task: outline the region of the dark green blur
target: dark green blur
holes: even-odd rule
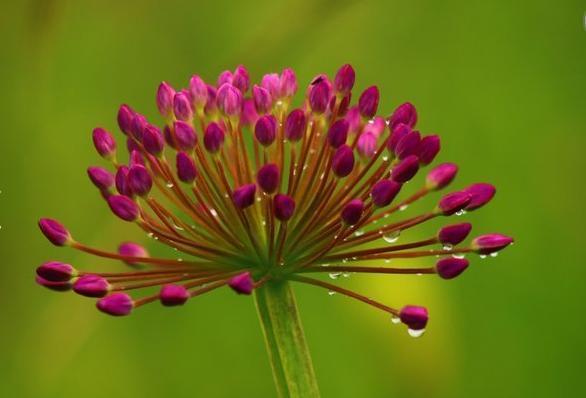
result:
[[[300,90],[318,71],[333,74],[342,63],[351,62],[357,71],[357,89],[378,83],[382,94],[380,110],[385,114],[407,99],[417,104],[422,131],[441,133],[443,146],[439,161],[455,161],[462,167],[456,186],[487,180],[498,186],[498,195],[489,206],[468,216],[474,223],[474,233],[501,232],[515,236],[518,242],[495,259],[473,259],[472,267],[458,280],[444,281],[431,277],[354,276],[339,282],[394,306],[410,303],[428,305],[432,317],[426,336],[415,340],[376,309],[312,288],[295,288],[323,397],[527,397],[582,396],[585,349],[584,183],[586,136],[586,57],[585,4],[580,1],[314,1],[200,2],[188,1],[37,1],[2,1],[0,16],[0,105],[2,125],[0,152],[0,396],[45,398],[268,397],[275,396],[271,374],[252,300],[225,290],[201,297],[178,310],[151,305],[122,320],[98,314],[92,300],[42,289],[33,283],[33,269],[45,259],[62,259],[80,267],[114,267],[111,263],[51,246],[38,231],[35,221],[43,215],[61,219],[80,241],[112,249],[122,239],[148,240],[134,227],[115,220],[85,175],[87,165],[102,163],[93,150],[89,133],[96,124],[114,130],[116,109],[124,101],[155,119],[154,91],[163,79],[179,88],[195,72],[212,81],[220,71],[244,63],[254,79],[289,65],[299,74]],[[437,221],[403,238],[423,237],[438,228]]]

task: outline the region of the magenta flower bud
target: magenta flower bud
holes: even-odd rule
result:
[[[277,189],[279,185],[280,179],[280,172],[279,167],[275,164],[271,163],[265,165],[261,167],[257,173],[257,183],[262,190],[268,194],[273,194]]]
[[[396,126],[402,123],[411,127],[412,128],[416,125],[417,119],[417,112],[415,107],[411,103],[407,102],[397,107],[389,119],[389,125],[392,130],[394,130]]]
[[[204,110],[206,114],[213,114],[216,112],[217,108],[217,92],[216,88],[210,85],[207,85],[207,99],[206,104]]]
[[[117,116],[117,122],[120,129],[123,133],[127,135],[131,134],[132,126],[132,122],[134,118],[135,112],[128,105],[124,104],[120,106]]]
[[[173,110],[176,118],[180,120],[186,121],[190,121],[193,116],[193,111],[191,105],[191,101],[188,94],[182,91],[175,94],[173,101]]]
[[[224,141],[224,132],[222,128],[217,123],[213,122],[208,125],[204,134],[204,146],[208,152],[213,153],[217,153],[220,149]]]
[[[275,99],[279,98],[280,92],[280,79],[279,74],[273,73],[264,75],[261,81],[261,86],[270,92],[271,98]]]
[[[417,153],[419,160],[422,165],[428,165],[433,161],[440,150],[440,140],[439,136],[435,135],[429,135],[423,137],[420,142]]]
[[[193,75],[190,80],[189,85],[189,92],[192,99],[193,103],[196,108],[200,109],[206,104],[208,97],[208,91],[207,86],[200,76],[196,75]]]
[[[241,114],[240,118],[240,122],[242,126],[251,126],[255,124],[259,117],[254,104],[254,100],[251,98],[245,98],[243,101]]]
[[[118,292],[104,297],[97,301],[96,305],[99,310],[104,313],[114,316],[125,316],[130,314],[134,306],[132,298],[126,293]]]
[[[174,128],[175,138],[180,149],[185,150],[192,150],[195,146],[197,142],[197,136],[193,127],[189,123],[182,121],[176,121],[174,124]]]
[[[148,124],[148,122],[145,116],[139,113],[135,113],[131,123],[130,131],[130,135],[140,142],[143,136],[143,132],[145,128]]]
[[[255,108],[259,114],[263,115],[271,111],[272,105],[272,99],[270,94],[268,90],[258,85],[254,85],[252,92]]]
[[[102,157],[106,159],[112,159],[116,152],[116,142],[112,135],[103,128],[95,128],[92,133],[92,137],[95,149],[99,154]]]
[[[130,189],[133,193],[139,196],[146,196],[150,192],[153,183],[152,178],[148,170],[144,166],[140,165],[134,165],[130,167],[127,177],[127,182]]]
[[[56,282],[50,281],[41,277],[37,275],[35,278],[36,283],[42,286],[54,291],[63,292],[71,290],[72,285],[70,281],[60,282]]]
[[[349,125],[349,133],[353,134],[358,132],[358,130],[360,126],[361,121],[360,114],[358,107],[351,107],[347,112],[345,118]]]
[[[348,176],[352,172],[355,162],[354,154],[351,148],[347,145],[341,145],[336,151],[333,156],[332,161],[332,169],[335,175],[340,178]]]
[[[64,263],[55,261],[52,261],[44,263],[36,269],[37,275],[48,281],[53,282],[65,282],[70,280],[78,275],[77,270],[69,264]]]
[[[371,158],[375,155],[377,148],[377,136],[369,131],[364,133],[363,133],[358,137],[357,146],[357,150],[360,155],[366,158]]]
[[[437,236],[440,243],[444,244],[455,245],[461,243],[469,234],[473,226],[469,223],[460,223],[458,224],[454,224],[442,227],[439,231]]]
[[[115,181],[116,188],[119,194],[131,197],[132,196],[132,192],[128,184],[127,180],[129,169],[127,166],[120,166],[116,172]]]
[[[371,197],[374,205],[378,207],[383,207],[388,205],[392,202],[399,192],[401,188],[401,184],[391,180],[385,179],[381,180],[374,184],[371,190]]]
[[[421,139],[419,131],[411,131],[402,138],[397,144],[395,151],[396,156],[400,159],[403,159],[411,155],[417,155]]]
[[[147,250],[139,244],[132,242],[124,242],[119,245],[118,250],[118,254],[128,257],[141,257],[148,258],[149,254]],[[139,264],[138,262],[127,261],[123,260],[127,265],[135,266]]]
[[[375,116],[372,120],[368,122],[366,128],[378,138],[385,131],[387,127],[385,119],[379,116]]]
[[[401,322],[407,326],[410,329],[415,331],[420,330],[424,330],[427,324],[428,320],[428,313],[426,308],[424,307],[408,305],[402,308],[399,315]]]
[[[229,285],[236,293],[248,295],[251,294],[254,288],[254,282],[249,272],[245,272],[231,278],[228,283]]]
[[[331,92],[330,85],[324,80],[322,80],[312,86],[311,87],[309,95],[309,103],[311,108],[313,112],[319,114],[324,113],[327,109],[331,96]]]
[[[457,165],[450,163],[444,163],[439,165],[434,168],[427,174],[426,181],[426,185],[428,189],[433,190],[439,190],[445,187],[451,183],[455,177],[457,173],[458,169]]]
[[[137,150],[133,150],[130,155],[129,164],[129,166],[138,165],[144,166],[145,164],[144,159],[141,153]]]
[[[41,230],[41,231],[50,242],[57,246],[65,246],[73,242],[72,238],[68,230],[64,226],[54,219],[43,218],[39,220],[38,224]]]
[[[334,89],[336,93],[341,95],[345,95],[349,94],[353,87],[355,82],[355,72],[350,64],[346,64],[341,67],[338,71],[334,79]]]
[[[172,284],[168,284],[161,287],[159,295],[159,299],[164,306],[177,306],[182,305],[188,300],[190,296],[188,290],[184,286]]]
[[[437,273],[441,278],[446,279],[452,279],[458,276],[468,268],[469,262],[467,259],[461,258],[448,257],[438,260],[435,267]]]
[[[349,126],[348,122],[344,119],[339,119],[333,123],[330,127],[328,131],[327,139],[330,146],[336,149],[345,144],[347,139],[348,132]]]
[[[178,152],[176,155],[176,163],[177,175],[180,180],[185,183],[192,183],[198,175],[196,165],[192,157],[184,152]]]
[[[392,153],[396,155],[396,151],[398,143],[407,135],[413,130],[407,125],[403,124],[399,124],[393,129],[387,144],[387,149]]]
[[[448,216],[454,214],[463,210],[467,206],[470,201],[471,197],[467,192],[461,191],[457,191],[445,195],[441,198],[438,205],[438,209],[443,215]]]
[[[419,169],[419,161],[418,157],[414,155],[410,155],[404,159],[392,169],[391,175],[391,179],[399,183],[405,183],[412,179],[415,176]]]
[[[243,101],[241,92],[237,88],[230,84],[225,83],[218,89],[217,96],[217,103],[218,107],[223,114],[230,117],[239,115],[241,111]]]
[[[140,151],[140,147],[139,145],[134,138],[130,137],[129,136],[126,140],[126,148],[128,152],[128,153],[132,153],[134,151]]]
[[[165,143],[163,136],[160,131],[158,127],[149,124],[144,128],[142,138],[142,142],[145,150],[151,154],[156,156],[162,153]],[[138,151],[133,151],[133,153],[136,152]]]
[[[344,206],[341,213],[341,217],[345,224],[352,226],[358,223],[362,216],[364,209],[364,202],[360,199],[353,199]]]
[[[216,84],[218,88],[224,84],[232,84],[233,80],[233,74],[230,70],[226,70],[219,74]]]
[[[256,189],[256,184],[248,184],[239,187],[234,190],[232,194],[232,198],[234,203],[238,208],[243,209],[248,207],[254,204]]]
[[[242,94],[244,94],[248,91],[250,84],[250,79],[249,74],[247,70],[243,65],[239,65],[235,70],[232,80],[232,85],[239,89]]]
[[[306,126],[306,117],[304,113],[301,109],[295,109],[288,115],[285,124],[285,136],[289,141],[294,142],[299,141],[303,136],[305,132]]]
[[[169,118],[172,116],[173,110],[174,97],[176,93],[174,89],[166,82],[163,81],[159,86],[157,92],[156,99],[156,103],[159,111],[161,115],[165,118]]]
[[[476,237],[471,244],[471,248],[480,254],[486,255],[498,252],[514,242],[514,239],[505,235],[499,234],[487,234]]]
[[[114,185],[114,176],[107,170],[101,167],[94,166],[87,169],[87,173],[89,177],[92,182],[98,189],[103,190],[107,190]]]
[[[379,102],[379,89],[375,86],[371,86],[364,91],[361,95],[359,99],[358,107],[361,115],[365,118],[370,118],[374,117],[377,111]]]
[[[345,117],[346,113],[347,114],[351,99],[352,96],[350,92],[349,94],[343,97],[338,108],[338,115],[341,117]],[[335,98],[333,98],[334,102],[334,105],[330,104],[332,111],[335,105]]]
[[[273,143],[276,137],[277,122],[276,118],[272,115],[266,115],[259,118],[256,123],[255,128],[255,136],[261,145],[268,147]]]
[[[279,220],[285,222],[289,220],[293,216],[295,208],[295,203],[294,199],[287,195],[283,194],[277,194],[274,198],[273,202],[275,217]]]
[[[123,195],[112,195],[107,198],[108,205],[113,213],[121,219],[125,221],[131,222],[137,220],[139,216],[140,212],[138,205],[134,201],[128,197]]]
[[[83,275],[74,282],[73,286],[73,290],[78,294],[88,297],[94,297],[98,298],[103,297],[110,292],[111,287],[107,280],[101,276],[93,275]]]
[[[293,70],[289,68],[285,68],[281,74],[279,88],[280,86],[279,93],[280,97],[290,97],[294,96],[298,88],[296,75]]]
[[[496,188],[492,185],[487,183],[477,183],[471,185],[463,190],[470,194],[471,198],[470,203],[466,206],[466,210],[470,210],[469,211],[477,209],[483,206],[492,200],[496,192]]]

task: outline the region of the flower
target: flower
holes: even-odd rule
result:
[[[355,83],[355,69],[345,64],[332,80],[322,73],[309,83],[304,102],[292,107],[297,89],[297,77],[291,69],[264,75],[258,84],[252,83],[244,66],[220,73],[216,87],[193,74],[186,89],[176,90],[163,81],[156,92],[155,101],[164,123],[159,127],[125,104],[118,110],[117,123],[126,140],[128,163],[121,162],[113,134],[98,126],[91,135],[97,152],[111,167],[93,166],[88,169],[89,177],[113,213],[179,255],[152,257],[142,245],[126,240],[114,251],[97,249],[80,242],[59,222],[45,217],[38,222],[42,232],[55,246],[66,246],[99,257],[118,260],[130,268],[116,272],[90,272],[55,260],[38,266],[36,282],[52,290],[73,292],[98,299],[96,308],[110,315],[123,316],[155,300],[166,306],[180,306],[199,295],[227,286],[243,296],[274,280],[285,280],[312,285],[356,299],[391,315],[394,322],[405,324],[413,337],[422,334],[428,322],[427,308],[415,305],[391,307],[329,281],[307,275],[329,273],[334,280],[340,273],[395,274],[433,274],[443,279],[454,279],[470,266],[464,254],[494,255],[514,241],[510,237],[494,233],[479,236],[464,244],[473,226],[469,222],[447,223],[429,238],[396,244],[399,234],[437,217],[448,217],[479,209],[492,200],[497,189],[487,183],[478,183],[440,196],[421,214],[404,217],[406,207],[447,187],[455,178],[459,167],[447,162],[431,168],[418,183],[417,174],[436,159],[441,147],[438,134],[423,135],[415,128],[418,118],[416,107],[407,101],[386,117],[378,116],[380,94],[377,85],[363,90],[356,105],[349,103]],[[433,265],[417,268],[408,265],[410,259],[439,257]],[[159,292],[142,295],[135,293],[158,286]],[[392,268],[384,265],[391,259],[404,259]]]

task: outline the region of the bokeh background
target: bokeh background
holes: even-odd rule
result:
[[[116,107],[124,101],[155,118],[154,91],[162,79],[180,88],[193,72],[213,81],[219,72],[245,63],[254,79],[287,66],[294,67],[302,84],[319,72],[334,73],[341,64],[351,62],[357,71],[357,88],[377,83],[382,91],[381,109],[385,114],[407,99],[418,106],[422,131],[441,133],[444,147],[439,160],[457,162],[462,166],[457,186],[477,181],[491,181],[499,187],[496,199],[480,212],[470,214],[476,233],[498,231],[516,236],[517,244],[495,259],[474,259],[472,268],[459,279],[447,282],[436,278],[355,276],[339,282],[391,304],[418,303],[429,306],[432,318],[426,336],[415,340],[376,310],[314,288],[295,288],[323,397],[528,397],[581,396],[584,392],[584,309],[586,270],[584,259],[584,150],[586,146],[586,37],[583,1],[331,1],[294,0],[290,1],[99,1],[3,1],[0,14],[2,143],[0,147],[0,254],[0,395],[19,397],[274,397],[270,370],[252,300],[223,291],[201,297],[179,310],[165,310],[154,304],[125,319],[113,319],[94,311],[92,300],[52,293],[33,284],[33,269],[45,259],[61,259],[85,266],[102,266],[103,262],[49,245],[37,230],[36,219],[48,215],[62,220],[80,240],[109,248],[122,239],[148,240],[134,228],[114,219],[87,179],[84,168],[101,162],[94,153],[89,133],[98,124],[114,130]],[[413,234],[426,234],[438,227],[433,223]]]

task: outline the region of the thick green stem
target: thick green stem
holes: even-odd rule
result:
[[[279,397],[284,398],[319,398],[319,391],[308,347],[304,335],[294,295],[288,282],[284,281],[271,281],[255,291],[255,297],[256,305],[266,343],[267,348]]]

